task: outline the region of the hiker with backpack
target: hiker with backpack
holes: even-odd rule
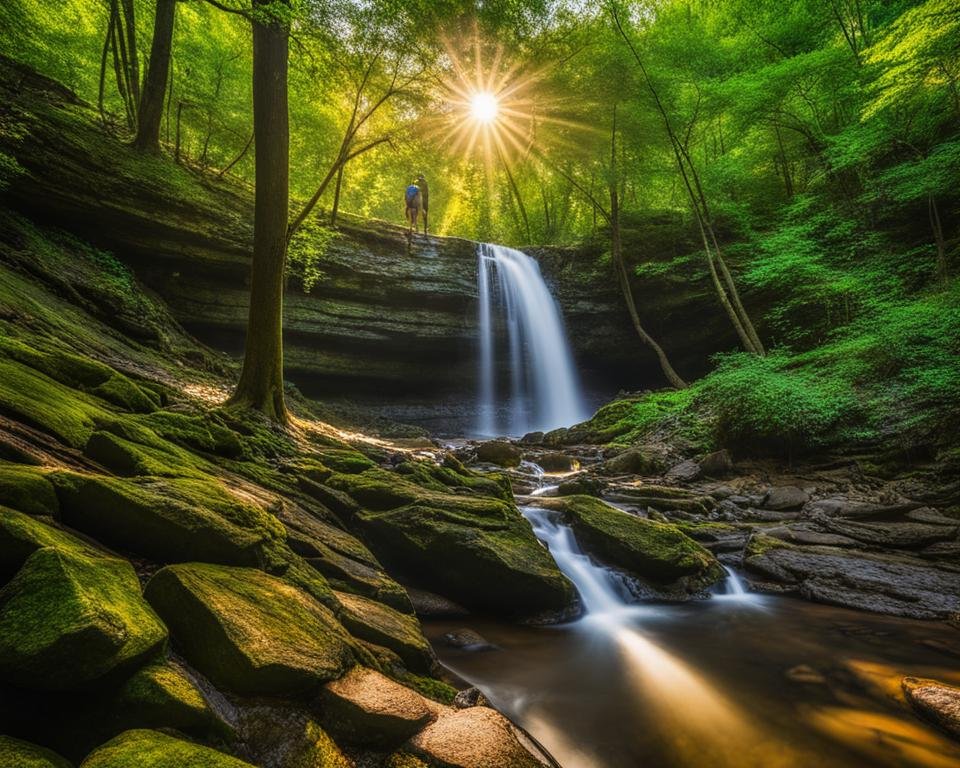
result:
[[[419,212],[422,206],[423,202],[421,191],[416,183],[412,183],[405,189],[405,202],[406,206],[405,213],[405,218],[409,221],[410,225],[408,232],[411,234],[416,232],[418,228],[418,224]]]

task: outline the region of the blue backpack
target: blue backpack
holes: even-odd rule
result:
[[[420,192],[419,186],[412,184],[407,187],[405,193],[405,197],[406,203],[408,207],[412,205]]]

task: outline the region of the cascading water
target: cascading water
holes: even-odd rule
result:
[[[586,418],[576,373],[559,308],[543,279],[537,262],[522,252],[499,245],[481,244],[478,248],[479,401],[477,430],[480,435],[519,435],[536,430],[544,431],[573,424]],[[497,329],[495,313],[497,309],[502,311],[507,343],[509,366],[509,395],[504,399],[498,390],[504,385],[497,375],[495,334]]]

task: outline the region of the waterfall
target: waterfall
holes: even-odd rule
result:
[[[537,262],[522,252],[499,245],[481,244],[478,248],[478,280],[479,374],[478,433],[487,436],[502,434],[517,436],[533,430],[545,431],[579,422],[586,418],[572,357],[559,308],[543,279]],[[500,311],[506,336],[508,366],[507,377],[497,376],[495,309]]]

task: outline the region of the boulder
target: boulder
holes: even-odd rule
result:
[[[218,686],[241,694],[294,695],[311,693],[326,681],[340,676],[354,661],[351,639],[330,610],[299,589],[257,570],[196,563],[163,567],[150,581],[145,592],[147,599],[168,624],[176,644],[191,663]]]
[[[781,486],[772,488],[766,493],[763,502],[763,506],[767,509],[778,511],[799,509],[810,500],[809,494],[804,490],[795,486]]]
[[[84,686],[112,672],[134,668],[162,650],[167,640],[167,630],[141,595],[139,582],[131,565],[125,561],[104,557],[93,557],[74,551],[46,547],[32,552],[16,575],[0,592],[0,679],[24,688],[46,690],[65,690]]]
[[[918,548],[939,542],[955,539],[958,531],[958,526],[955,520],[953,526],[915,522],[862,522],[831,518],[822,514],[816,514],[812,518],[817,525],[830,532],[870,545],[889,548]]]
[[[423,759],[430,765],[439,768],[534,768],[543,768],[543,763],[532,755],[519,740],[515,727],[501,714],[490,708],[479,706],[453,710],[443,714],[410,740],[404,749]]]
[[[561,496],[576,495],[583,495],[600,496],[604,488],[604,484],[602,480],[586,476],[580,476],[561,482],[558,486],[557,494]]]
[[[60,498],[60,519],[66,524],[118,549],[127,550],[160,562],[196,561],[262,567],[265,561],[264,549],[269,543],[284,539],[283,526],[262,508],[235,496],[217,481],[188,478],[153,478],[134,480],[62,472],[52,476]]]
[[[127,731],[93,751],[83,762],[81,768],[255,768],[248,763],[208,747],[199,745],[152,730],[141,729]]]
[[[724,578],[724,570],[712,554],[674,525],[637,517],[611,506],[596,498],[583,495],[542,500],[543,506],[558,511],[564,521],[571,526],[581,547],[597,560],[645,580],[668,586],[676,581],[684,590],[697,591]]]
[[[53,486],[48,480],[44,471],[36,467],[0,461],[0,500],[9,507],[31,515],[48,516],[55,516],[58,509],[58,502]]]
[[[407,591],[416,615],[421,618],[443,618],[460,617],[468,615],[468,611],[460,605],[449,599],[431,592],[408,587]]]
[[[385,605],[363,597],[337,591],[336,595],[343,609],[340,615],[340,620],[349,632],[357,638],[383,646],[395,652],[409,669],[428,674],[436,664],[436,657],[429,643],[423,635],[418,620],[412,615],[401,613]]]
[[[578,459],[561,452],[552,452],[541,455],[536,458],[536,462],[545,472],[552,473],[566,473],[578,471],[581,465]]]
[[[323,724],[335,738],[344,742],[380,749],[389,749],[399,746],[431,720],[439,706],[431,703],[418,693],[368,668],[357,666],[341,678],[326,684],[321,691]]]
[[[722,449],[707,454],[699,459],[698,463],[702,473],[709,477],[720,477],[729,473],[733,470],[733,463],[731,455],[727,449]]]
[[[935,563],[908,557],[877,554],[830,547],[795,547],[765,536],[753,536],[744,554],[744,565],[754,572],[798,590],[801,595],[816,601],[880,613],[919,619],[945,619],[960,611],[960,574],[955,570],[937,568]]]
[[[265,704],[243,707],[240,718],[240,732],[249,757],[260,768],[354,768],[355,763],[347,758],[330,736],[308,712],[288,705]]]
[[[357,527],[380,561],[395,576],[411,584],[443,595],[470,609],[490,611],[500,615],[529,617],[546,613],[560,614],[573,603],[575,592],[513,504],[499,497],[479,495],[466,488],[459,494],[424,487],[394,473],[375,468],[356,475],[333,475],[327,483],[351,496],[365,508],[356,515]]]
[[[102,554],[90,545],[69,533],[39,519],[0,505],[0,585],[13,577],[32,553],[45,547],[50,547],[95,556]]]
[[[663,468],[663,463],[661,457],[651,452],[638,448],[632,448],[618,454],[600,464],[597,469],[598,473],[609,476],[637,474],[642,475],[651,475],[659,473]]]
[[[516,467],[520,465],[522,455],[522,451],[510,442],[498,440],[481,443],[476,450],[476,457],[478,461],[490,463],[505,467]]]
[[[934,680],[911,677],[905,677],[902,681],[902,688],[907,699],[920,715],[956,737],[960,738],[960,688]]]
[[[23,741],[8,736],[0,735],[0,766],[12,768],[72,768],[71,763],[48,749]]]
[[[699,478],[702,473],[701,465],[692,459],[688,459],[673,466],[667,471],[666,478],[671,481],[683,483],[691,482]]]

